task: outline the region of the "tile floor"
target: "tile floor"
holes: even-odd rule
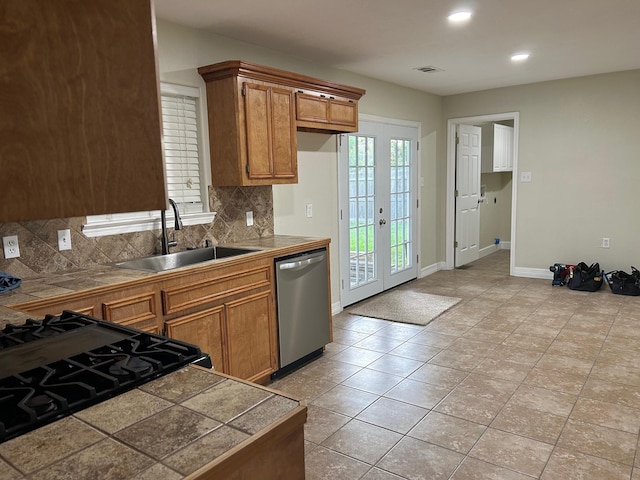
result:
[[[549,479],[640,480],[640,297],[625,297],[611,294],[606,285],[597,293],[573,292],[564,287],[551,287],[551,281],[508,277],[509,253],[503,250],[456,271],[443,271],[399,287],[463,298],[459,304],[425,327],[351,315],[346,311],[334,317],[334,340],[322,357],[270,385],[307,401],[309,409],[305,431],[307,480],[326,480]]]

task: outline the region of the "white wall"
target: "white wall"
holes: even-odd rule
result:
[[[437,161],[445,156],[444,130],[442,124],[442,98],[437,96],[364,77],[281,54],[256,46],[197,30],[158,20],[157,24],[159,72],[161,80],[203,87],[204,83],[197,73],[197,67],[227,60],[237,59],[274,67],[366,89],[366,93],[358,105],[360,113],[420,122],[422,135],[420,152],[421,174],[425,179],[425,186],[420,190],[421,200],[420,224],[421,234],[420,257],[422,267],[434,264],[443,259],[441,237],[438,224],[445,218],[437,194],[439,187],[437,177],[442,168]],[[338,207],[337,156],[335,136],[298,133],[299,159],[299,184],[274,187],[275,233],[331,237],[331,247],[332,298],[335,303],[340,300],[339,277]],[[313,203],[314,215],[310,220],[305,217],[304,203]]]
[[[520,111],[519,170],[532,172],[532,183],[521,183],[514,171],[514,180],[517,184],[517,213],[515,243],[515,268],[524,271],[546,268],[555,262],[599,261],[604,269],[622,268],[628,270],[630,264],[640,264],[640,217],[637,192],[640,184],[640,70],[629,71],[504,88],[445,97],[443,101],[443,119],[515,111]],[[611,238],[611,249],[600,248],[602,236]]]

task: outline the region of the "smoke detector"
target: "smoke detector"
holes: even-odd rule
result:
[[[420,71],[424,73],[433,73],[443,71],[442,69],[434,66],[424,66],[422,67],[418,67],[413,69],[416,70]]]

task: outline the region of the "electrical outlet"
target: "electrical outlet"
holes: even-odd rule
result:
[[[311,204],[306,204],[306,217],[308,218],[312,218],[313,216],[313,205]]]
[[[602,239],[601,247],[604,248],[610,248],[610,238],[604,237]]]
[[[246,225],[249,226],[253,226],[254,222],[253,215],[253,211],[247,211],[246,214]]]
[[[59,251],[67,250],[71,250],[72,246],[71,245],[71,240],[70,229],[63,230],[58,230],[58,245]]]
[[[4,255],[5,259],[17,258],[21,256],[20,255],[18,240],[18,237],[14,235],[15,236],[9,236],[3,237]]]

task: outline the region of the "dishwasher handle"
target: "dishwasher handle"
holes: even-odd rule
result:
[[[305,268],[316,263],[322,262],[326,256],[321,255],[302,260],[283,263],[278,264],[278,270],[300,270]]]

